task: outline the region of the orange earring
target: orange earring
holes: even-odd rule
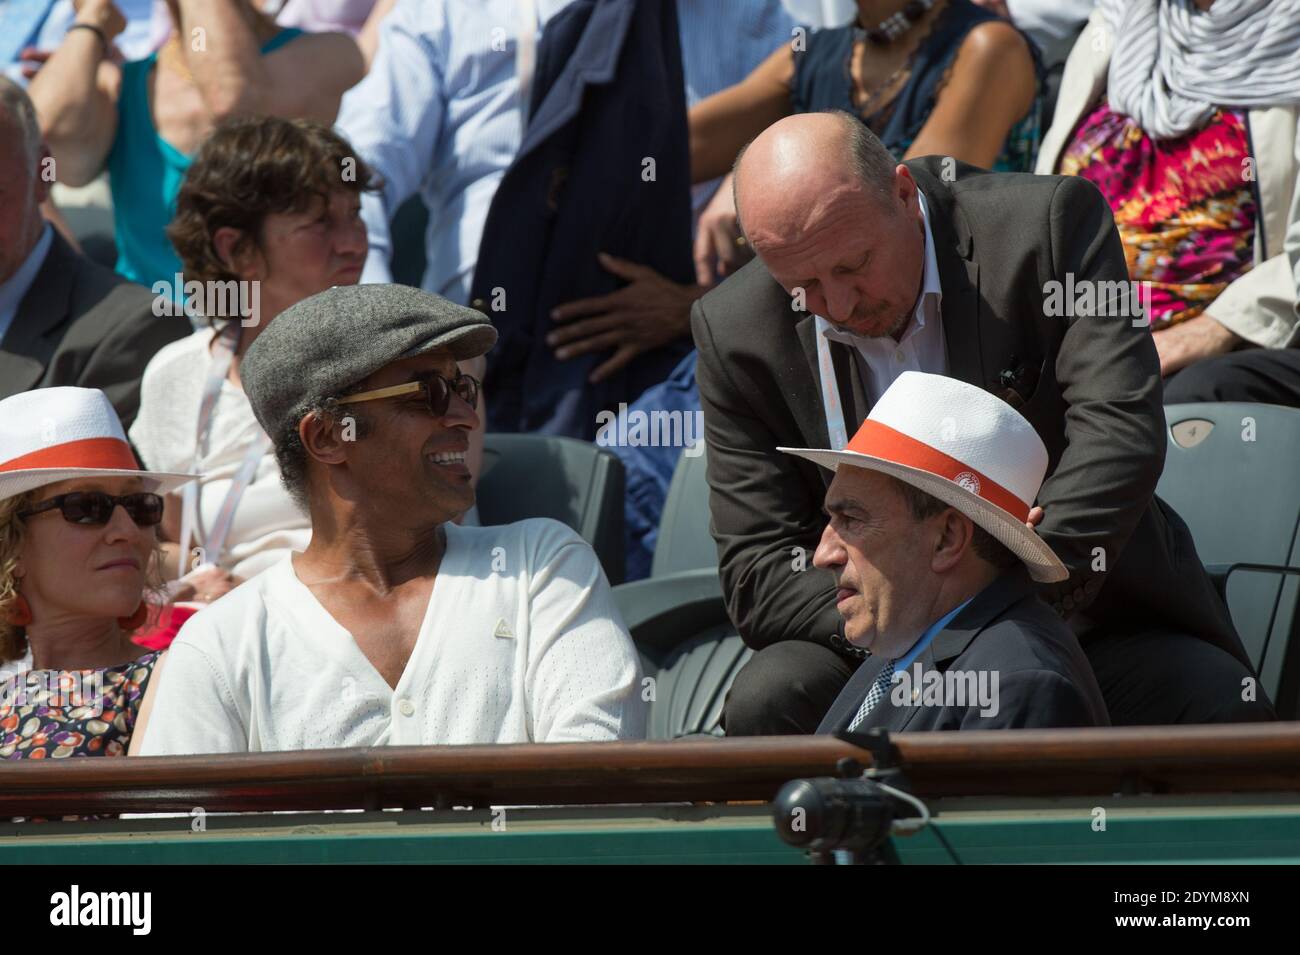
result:
[[[142,600],[136,610],[129,617],[118,617],[117,622],[120,628],[125,632],[133,631],[139,628],[145,621],[148,615],[148,603]]]
[[[30,606],[23,595],[15,594],[5,615],[6,622],[15,627],[26,627],[30,625],[33,618]]]

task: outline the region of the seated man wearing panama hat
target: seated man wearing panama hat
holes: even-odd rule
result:
[[[285,485],[311,516],[312,537],[304,552],[293,552],[189,619],[169,651],[140,749],[142,755],[237,752],[384,745],[595,741],[644,736],[645,714],[637,652],[621,622],[595,554],[573,531],[555,521],[535,519],[497,527],[460,527],[452,522],[475,501],[465,458],[479,384],[457,364],[488,352],[497,334],[482,313],[398,284],[334,287],[305,299],[278,315],[247,351],[240,373],[254,414],[272,441]]]
[[[835,573],[837,607],[845,622],[846,640],[869,653],[819,725],[818,732],[861,731],[877,727],[898,731],[1106,725],[1110,722],[1094,674],[1073,632],[1035,592],[1034,583],[1065,580],[1067,569],[1027,522],[1047,467],[1048,453],[1033,427],[1006,403],[975,386],[947,377],[908,371],[896,378],[843,451],[779,448],[836,471],[824,501],[830,519],[814,556],[814,565]]]

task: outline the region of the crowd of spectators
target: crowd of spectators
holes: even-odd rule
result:
[[[268,0],[23,0],[0,9],[0,634],[0,758],[213,752],[383,744],[604,740],[644,736],[651,693],[596,556],[574,532],[545,519],[482,528],[474,500],[486,432],[529,432],[594,442],[601,414],[663,413],[702,419],[723,600],[739,634],[757,651],[730,690],[724,723],[729,736],[905,725],[911,716],[887,704],[890,681],[912,664],[1000,671],[1006,700],[1000,716],[943,708],[912,729],[1271,720],[1271,701],[1239,690],[1257,676],[1179,516],[1153,495],[1165,452],[1163,403],[1251,400],[1300,408],[1300,0]],[[612,443],[624,467],[627,577],[648,575],[669,485],[685,446],[652,442]],[[1051,285],[1138,288],[1143,322],[1108,321],[1103,297],[1061,316],[1047,305]],[[89,721],[57,699],[67,673],[94,682],[99,715]]]

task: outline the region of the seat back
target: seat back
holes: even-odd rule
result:
[[[709,489],[706,478],[707,457],[702,440],[690,451],[699,453],[693,457],[684,452],[680,457],[670,484],[661,518],[651,570],[651,577],[688,570],[718,566],[717,548],[710,531]]]
[[[1190,528],[1200,559],[1207,565],[1248,562],[1287,566],[1300,565],[1300,410],[1262,404],[1232,403],[1198,403],[1168,406],[1169,446],[1164,470],[1156,493],[1176,510]],[[1300,625],[1300,577],[1241,570],[1228,577],[1226,595],[1233,622],[1282,718],[1293,718],[1300,695],[1300,640],[1293,639]]]
[[[655,693],[650,709],[647,739],[669,740],[698,735],[723,736],[721,722],[726,694],[739,671],[753,654],[729,622],[708,628],[690,638],[670,653],[660,666],[656,666],[654,658],[643,654],[642,659],[646,672],[654,676]]]
[[[593,546],[612,585],[622,581],[624,574],[624,466],[616,455],[591,443],[565,437],[528,434],[486,434],[483,469],[477,485],[477,504],[481,523],[494,526],[534,517],[549,517],[568,525]]]
[[[650,708],[648,736],[653,739],[673,739],[697,735],[723,736],[721,721],[725,697],[738,672],[753,654],[728,619],[717,582],[717,549],[710,532],[709,490],[706,479],[706,456],[702,442],[692,457],[683,452],[676,466],[662,513],[650,578],[619,587],[615,592],[641,654],[644,672],[654,679],[655,693]]]

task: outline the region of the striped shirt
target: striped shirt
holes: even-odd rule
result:
[[[403,201],[418,192],[430,213],[423,287],[457,302],[467,302],[483,227],[494,192],[520,146],[520,100],[515,61],[523,4],[512,0],[401,0],[381,26],[379,50],[369,75],[343,97],[337,128],[384,180],[383,192],[363,197],[362,212],[371,244],[362,282],[391,282],[389,220]],[[791,36],[794,23],[777,0],[679,0],[679,18],[688,105],[738,81]],[[542,25],[565,7],[570,0],[535,0],[537,22]],[[696,194],[698,201],[707,200],[710,191]]]
[[[400,0],[381,25],[377,55],[368,75],[342,98],[337,127],[383,179],[383,192],[362,197],[362,213],[371,246],[361,282],[391,282],[389,219],[406,199],[419,192],[429,212],[424,288],[458,302],[467,302],[481,234],[494,191],[520,145],[520,99],[514,64],[522,11],[529,5],[512,0]],[[535,18],[543,24],[567,5],[569,0],[535,0]]]
[[[778,0],[678,0],[678,12],[688,109],[700,101],[743,80],[782,44],[790,42],[796,24]],[[722,178],[695,185],[692,194],[692,205],[697,215],[712,196]]]

